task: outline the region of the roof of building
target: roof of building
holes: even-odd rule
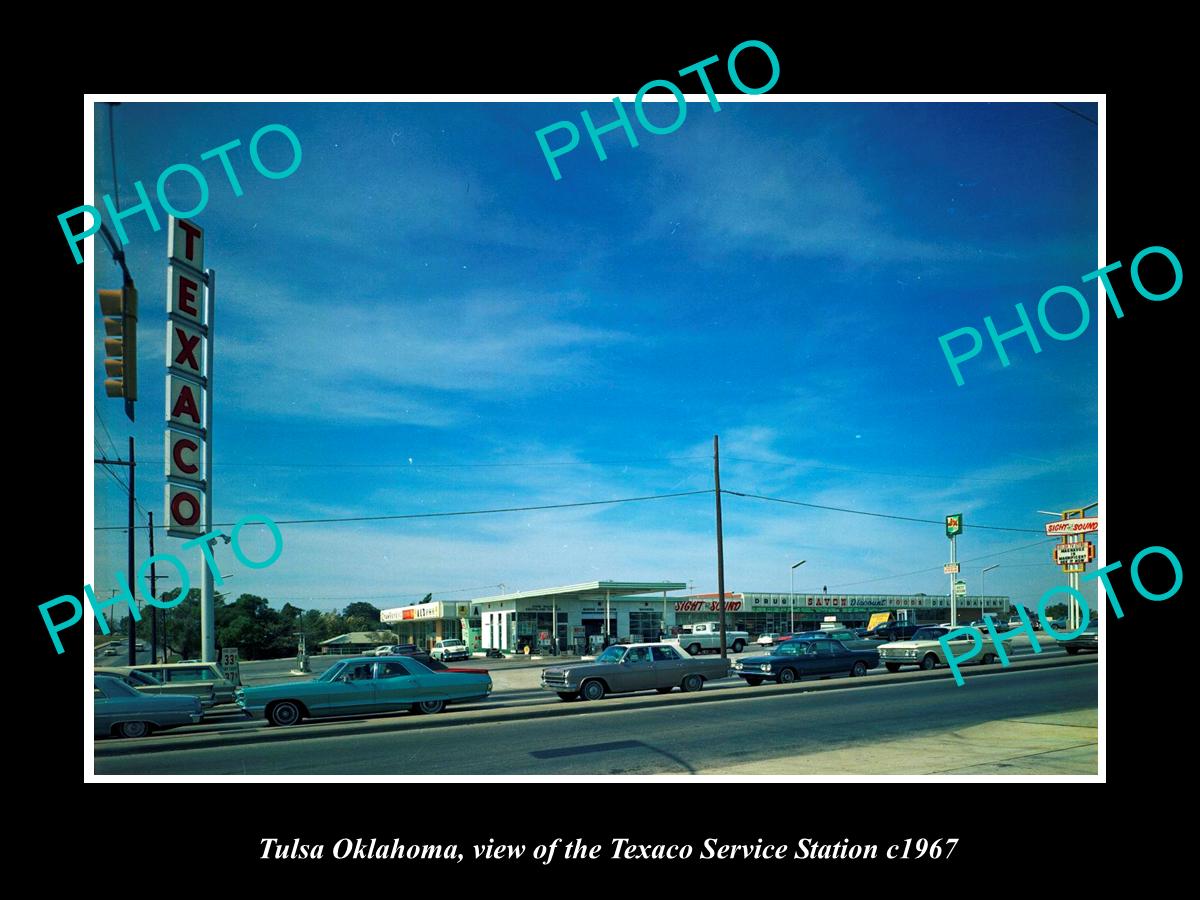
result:
[[[588,594],[610,594],[610,599],[618,599],[620,595],[629,595],[653,593],[686,589],[688,584],[677,582],[636,582],[596,581],[585,583],[541,589],[472,599],[471,604],[524,599],[535,599],[545,597],[576,597]]]
[[[339,645],[368,644],[375,646],[397,642],[397,636],[391,631],[371,631],[369,632],[352,632],[319,642],[319,645]]]

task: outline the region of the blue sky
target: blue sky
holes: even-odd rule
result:
[[[1096,295],[1088,288],[1093,323],[1077,341],[1007,342],[1013,365],[1003,369],[991,347],[962,367],[966,385],[957,387],[936,338],[991,314],[1002,331],[1017,325],[1016,301],[1033,316],[1041,293],[1096,269],[1096,126],[1052,104],[801,104],[690,102],[686,122],[670,136],[606,134],[604,163],[584,138],[553,180],[533,132],[588,108],[599,125],[613,116],[603,103],[287,104],[121,104],[114,113],[122,203],[174,162],[194,163],[209,176],[211,199],[196,221],[206,229],[206,262],[218,272],[215,360],[215,521],[263,511],[276,519],[394,514],[550,504],[712,488],[711,435],[720,433],[725,489],[920,518],[965,514],[960,559],[1011,551],[963,568],[970,590],[978,590],[978,567],[998,563],[986,586],[1029,604],[1062,578],[1036,534],[971,530],[972,523],[1041,529],[1038,511],[1097,500]],[[705,592],[716,588],[711,494],[610,507],[377,523],[284,526],[284,553],[269,570],[247,571],[219,547],[229,589],[326,609],[364,598],[382,607],[465,588],[460,597],[595,580],[682,580]],[[787,590],[789,565],[802,557],[797,590],[945,593],[947,541],[941,528],[725,496],[726,589]],[[166,237],[140,216],[127,219],[129,264],[140,290],[139,500],[161,522]],[[246,145],[261,125],[286,123],[302,141],[303,162],[290,178],[268,181],[252,169]],[[95,582],[103,597],[124,568],[125,534],[97,531]],[[123,452],[129,423],[103,389],[103,331],[97,327],[95,408]],[[97,470],[96,524],[124,523],[124,491]],[[96,105],[97,196],[112,189],[107,106]],[[198,155],[238,137],[244,144],[231,154],[245,193],[235,198],[217,164]],[[272,134],[261,144],[265,163],[279,170],[291,159],[285,140]],[[120,286],[117,269],[97,247],[97,288]],[[183,209],[198,197],[187,177],[174,178],[168,195]],[[1049,315],[1061,332],[1073,329],[1072,306],[1059,299]],[[248,553],[266,557],[270,539],[248,531]],[[178,541],[158,535],[157,549],[177,552]],[[1072,105],[1094,119],[1095,105]]]

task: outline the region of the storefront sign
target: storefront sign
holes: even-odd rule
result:
[[[720,601],[685,600],[676,602],[674,606],[675,612],[720,612]],[[742,607],[742,600],[725,600],[725,611],[730,612],[740,611]]]

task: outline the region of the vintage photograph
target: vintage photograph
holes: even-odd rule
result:
[[[61,215],[62,253],[88,274],[93,359],[84,397],[93,461],[94,580],[78,599],[40,597],[48,647],[85,647],[94,694],[83,734],[97,776],[556,778],[562,776],[1099,777],[1103,588],[1100,322],[1119,330],[1121,308],[1172,296],[1183,276],[1171,247],[1102,259],[1103,97],[801,97],[772,90],[779,60],[759,41],[704,68],[676,66],[618,97],[373,97],[218,100],[108,96],[91,101],[87,135],[92,194]],[[1179,564],[1152,547],[1145,570]]]

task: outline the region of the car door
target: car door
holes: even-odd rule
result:
[[[327,694],[326,715],[353,715],[371,712],[376,709],[376,687],[373,670],[374,666],[371,661],[357,660],[347,664],[344,669],[330,685]]]
[[[796,654],[793,658],[795,668],[801,676],[817,674],[819,670],[819,664],[817,652],[817,647],[824,641],[810,640],[797,641]]]
[[[685,661],[674,649],[668,646],[655,646],[650,649],[654,666],[655,688],[667,688],[676,686],[680,684],[684,676]]]
[[[619,691],[633,691],[653,689],[657,686],[655,665],[649,647],[631,647],[619,665]]]
[[[114,722],[113,713],[110,702],[98,683],[94,688],[94,732],[96,736],[106,735],[110,733]]]
[[[833,673],[849,673],[853,667],[856,656],[839,640],[831,640],[826,642],[829,646],[829,655],[830,667],[827,671]]]
[[[811,671],[815,674],[828,674],[834,671],[839,662],[834,653],[833,646],[835,642],[830,640],[811,641],[813,645],[814,655]]]
[[[389,659],[376,664],[375,701],[379,711],[394,711],[404,709],[419,701],[435,699],[446,699],[443,692],[438,691],[432,679],[439,677],[436,673],[418,674],[415,667],[409,667],[403,660]]]

